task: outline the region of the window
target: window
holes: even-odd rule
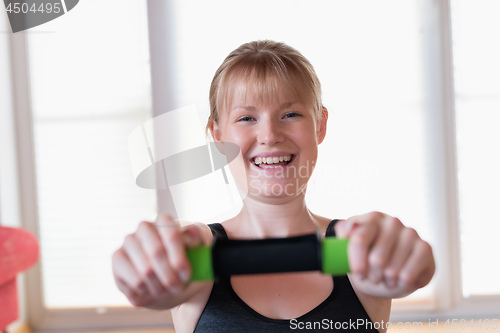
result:
[[[491,0],[475,1],[474,2],[455,0],[452,4],[453,39],[457,138],[457,156],[461,238],[463,286],[462,291],[464,297],[472,297],[482,295],[500,294],[500,287],[496,278],[497,267],[491,263],[489,253],[500,253],[500,245],[495,236],[500,233],[500,226],[495,221],[495,208],[499,198],[497,191],[500,185],[500,156],[497,152],[500,135],[496,128],[500,121],[500,65],[498,61],[500,57],[500,45],[494,41],[500,28],[500,23],[494,15],[500,11],[500,2]]]
[[[21,167],[36,177],[23,180],[28,186],[24,193],[24,209],[29,210],[37,222],[34,228],[38,233],[41,246],[40,264],[35,277],[30,280],[29,296],[30,320],[36,330],[75,327],[103,327],[116,326],[117,318],[123,326],[137,326],[137,315],[152,325],[159,323],[164,326],[169,324],[168,314],[133,309],[114,284],[110,263],[112,252],[120,246],[126,234],[135,230],[139,220],[155,218],[156,196],[154,191],[136,187],[131,168],[127,140],[133,129],[151,117],[151,95],[146,3],[135,1],[84,1],[63,17],[12,37],[13,45],[22,45],[17,50],[21,54],[26,50],[25,66],[29,74],[29,81],[19,83],[17,92],[21,99],[30,101],[31,108],[18,118],[22,141],[20,146],[24,153],[32,151],[33,164],[25,160]],[[28,204],[31,196],[33,205]]]
[[[343,218],[374,209],[397,216],[433,245],[439,269],[432,284],[408,298],[395,302],[393,318],[444,316],[498,316],[500,293],[489,254],[499,251],[494,211],[500,179],[497,172],[500,162],[495,143],[500,141],[495,129],[500,113],[499,52],[494,42],[500,27],[495,16],[499,9],[496,0],[406,1],[270,1],[236,2],[228,0],[200,1],[191,0],[155,1],[146,1],[87,0],[63,17],[10,38],[14,79],[12,113],[0,119],[17,122],[21,202],[23,222],[40,236],[42,252],[40,269],[29,276],[30,314],[36,328],[49,330],[93,327],[168,326],[169,314],[132,309],[113,284],[109,259],[126,234],[133,231],[140,220],[154,219],[157,196],[161,210],[164,192],[142,189],[135,185],[128,155],[128,135],[138,126],[161,113],[194,104],[202,126],[208,117],[208,89],[215,70],[230,51],[249,40],[268,39],[283,41],[298,49],[313,63],[323,85],[323,100],[330,113],[326,140],[321,144],[319,162],[308,189],[308,204],[313,212],[333,218]],[[6,167],[0,170],[1,213],[9,212],[13,198],[6,195]],[[17,156],[3,143],[15,135],[3,129],[0,133],[2,161]],[[190,192],[194,182],[169,189],[173,193]],[[23,70],[29,68],[29,81],[23,81]],[[1,53],[0,61],[9,62]],[[215,219],[213,211],[207,221]]]
[[[32,33],[27,34],[30,59],[31,89],[37,180],[44,302],[48,308],[86,307],[116,305],[126,305],[126,300],[114,287],[108,255],[121,244],[126,233],[134,230],[138,221],[154,215],[155,199],[154,192],[138,188],[133,181],[127,143],[128,133],[151,115],[146,13],[144,3],[129,1],[109,1],[105,3],[88,1],[80,4],[63,18],[41,26]],[[121,13],[113,19],[114,24],[108,26],[110,14],[118,4]]]

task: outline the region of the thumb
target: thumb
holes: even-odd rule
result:
[[[196,225],[190,225],[183,228],[183,232],[184,244],[189,248],[200,246],[204,244],[205,243],[202,231],[200,227]]]
[[[346,219],[348,220],[343,220],[336,223],[334,228],[336,237],[339,238],[349,238],[352,232],[358,225],[358,224],[351,219]]]

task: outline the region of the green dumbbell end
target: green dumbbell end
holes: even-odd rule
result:
[[[348,257],[347,251],[348,239],[340,239],[333,237],[326,237],[322,242],[322,269],[323,273],[333,275],[344,275],[350,272]]]
[[[207,245],[189,249],[187,251],[188,258],[191,264],[192,270],[191,281],[210,281],[214,279],[213,269],[212,264],[212,250],[210,246],[205,246]]]

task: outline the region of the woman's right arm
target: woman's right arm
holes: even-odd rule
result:
[[[136,231],[126,237],[122,246],[112,256],[112,267],[115,281],[119,289],[134,306],[155,309],[169,309],[185,302],[201,290],[206,283],[189,283],[191,272],[191,267],[186,254],[186,249],[204,244],[210,244],[212,236],[209,228],[203,224],[194,224],[182,227],[168,215],[159,215],[155,223],[143,221],[139,225]]]

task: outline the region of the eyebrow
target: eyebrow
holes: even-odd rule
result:
[[[286,103],[282,103],[279,108],[281,110],[289,107],[299,102],[284,102]],[[236,106],[233,110],[238,108],[242,108],[248,111],[254,111],[257,109],[253,106]]]

